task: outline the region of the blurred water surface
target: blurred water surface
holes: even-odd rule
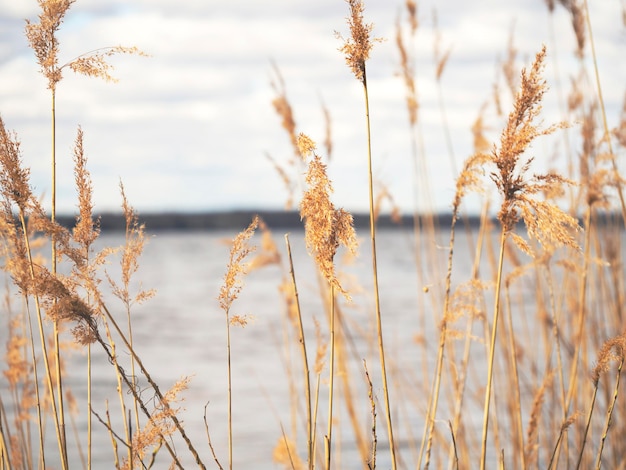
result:
[[[186,431],[209,469],[216,466],[207,443],[204,414],[218,459],[225,468],[228,464],[226,319],[217,299],[226,269],[233,232],[160,232],[150,236],[132,284],[132,292],[155,288],[155,297],[130,309],[135,350],[163,393],[182,377],[191,377],[188,390],[181,394],[180,415]],[[293,325],[286,317],[286,307],[278,286],[289,277],[283,232],[272,234],[282,256],[282,264],[263,267],[247,274],[239,299],[234,303],[231,314],[251,315],[248,326],[231,328],[234,459],[235,468],[278,468],[271,454],[284,433],[297,439],[300,458],[306,459],[304,400],[302,362]],[[410,230],[379,230],[377,241],[379,279],[384,331],[391,375],[393,413],[401,418],[397,434],[404,460],[413,466],[414,451],[406,448],[409,437],[415,441],[421,435],[427,394],[421,395],[420,389],[429,387],[424,370],[432,370],[437,339],[435,325],[439,313],[432,297],[442,290],[444,273],[431,268],[426,251],[420,254],[423,272],[418,275]],[[347,263],[343,251],[337,254],[338,271],[343,284],[351,292],[351,303],[341,297],[339,305],[342,323],[349,333],[345,352],[350,380],[356,413],[366,437],[371,427],[371,412],[362,364],[365,359],[378,400],[382,400],[372,289],[371,258],[367,231],[360,235],[359,257]],[[304,245],[304,232],[291,232],[290,237],[311,369],[317,348],[315,320],[320,324],[323,341],[329,337],[319,278]],[[74,432],[67,430],[72,468],[81,468],[79,449],[85,454],[87,424],[86,352],[81,348],[66,355],[66,386],[75,395],[78,407]],[[104,419],[108,407],[114,431],[124,435],[115,372],[99,345],[92,346],[93,410]],[[333,435],[339,468],[362,468],[345,407],[338,398],[344,395],[341,380],[336,379],[336,428]],[[94,468],[113,468],[114,457],[109,432],[94,418],[93,444]],[[464,234],[458,236],[454,267],[465,279],[470,274],[472,258]],[[378,402],[378,467],[389,467],[383,408]],[[328,358],[321,375],[318,434],[323,436],[326,425]],[[111,295],[106,281],[101,284],[111,311],[125,329],[128,322],[124,305]],[[196,466],[184,442],[176,435],[173,446],[185,467]],[[98,248],[124,244],[124,234],[104,233],[98,241]],[[50,455],[48,468],[58,468],[55,437],[51,430],[46,440]],[[126,371],[130,373],[129,354],[118,340],[116,352]],[[141,373],[135,370],[145,398],[152,405],[154,396]],[[119,280],[119,263],[114,256],[105,268],[111,278]],[[166,449],[160,449],[157,468],[166,468],[170,461]],[[445,259],[446,249],[440,244],[430,244],[430,253]],[[425,342],[432,353],[425,359],[424,348],[415,342]],[[251,241],[257,246],[261,241],[258,233]],[[131,405],[131,395],[125,391],[126,405]],[[121,459],[126,455],[121,445],[118,450]],[[447,242],[447,233],[441,233],[443,245]],[[317,452],[324,452],[321,440]],[[313,387],[316,377],[310,374]]]

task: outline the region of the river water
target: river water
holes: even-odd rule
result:
[[[211,438],[221,465],[228,466],[227,369],[225,316],[217,299],[226,269],[232,232],[160,232],[149,236],[132,289],[156,289],[155,297],[131,309],[134,347],[150,374],[164,392],[182,377],[191,377],[188,389],[182,395],[180,416],[186,431],[209,469],[217,467],[208,448],[204,417],[205,410]],[[272,234],[282,257],[283,266],[273,265],[254,270],[247,275],[239,298],[233,305],[232,313],[252,316],[247,327],[231,327],[233,460],[235,468],[282,468],[273,459],[273,450],[283,435],[296,436],[299,457],[306,461],[304,397],[301,358],[294,329],[287,319],[286,307],[278,286],[288,277],[283,231]],[[445,273],[434,268],[430,255],[446,260],[448,232],[440,232],[438,243],[427,243],[420,262],[422,275],[416,268],[412,234],[408,229],[380,230],[377,239],[379,284],[396,436],[403,465],[413,469],[422,432],[438,338],[436,327]],[[377,468],[389,468],[389,461],[372,292],[373,281],[368,233],[362,230],[359,257],[346,264],[343,252],[337,255],[341,283],[352,293],[352,302],[339,301],[341,319],[349,335],[344,352],[349,369],[336,375],[335,427],[333,437],[336,468],[362,468],[343,397],[341,374],[348,374],[356,413],[365,437],[370,439],[371,411],[363,361],[366,360],[377,402]],[[328,341],[328,326],[315,267],[305,248],[302,230],[289,234],[311,366],[317,349],[316,321],[319,325],[323,341]],[[82,468],[80,450],[85,451],[87,423],[86,351],[77,350],[67,354],[65,386],[75,395],[79,411],[75,419],[75,433],[68,431],[69,452],[72,468]],[[115,431],[123,435],[115,371],[97,344],[93,346],[93,409],[104,419],[107,405]],[[114,455],[108,430],[94,418],[93,445],[94,468],[113,468]],[[454,276],[464,280],[470,277],[473,254],[463,233],[457,237]],[[328,356],[321,374],[318,435],[325,434],[327,414]],[[54,433],[47,434],[48,468],[59,468]],[[183,440],[174,438],[175,449],[187,469],[195,466]],[[121,324],[126,325],[126,313],[120,301],[107,294],[109,307]],[[100,246],[117,246],[123,243],[123,234],[104,233],[98,242]],[[166,468],[171,461],[165,449],[160,450],[155,468]],[[129,371],[129,354],[117,343],[119,360]],[[119,269],[114,258],[105,270],[115,279]],[[480,423],[481,406],[476,406],[476,415],[466,419]],[[146,386],[141,395],[151,404],[151,392]],[[258,233],[251,243],[261,244]],[[120,445],[119,458],[126,456]],[[143,387],[146,380],[137,372]],[[131,397],[125,393],[127,407]],[[311,374],[313,387],[316,375]]]

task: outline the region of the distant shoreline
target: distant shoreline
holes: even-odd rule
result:
[[[191,213],[183,212],[139,213],[139,222],[145,225],[147,232],[166,231],[243,230],[257,213],[263,219],[270,229],[302,229],[303,225],[299,212],[293,211],[265,210],[234,210],[232,211],[197,212]],[[125,219],[121,213],[104,213],[99,216],[101,231],[121,231],[125,229]],[[413,215],[405,215],[397,222],[392,221],[391,216],[386,214],[380,216],[377,222],[377,227],[386,228],[413,227]],[[369,214],[365,213],[353,213],[355,228],[369,228]],[[57,215],[57,221],[62,225],[71,229],[75,224],[75,216],[69,215]],[[436,214],[435,216],[440,226],[449,228],[452,218],[452,214]],[[478,226],[480,220],[478,216],[468,216],[469,223],[473,226]]]

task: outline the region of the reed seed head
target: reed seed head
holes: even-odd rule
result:
[[[29,379],[29,374],[32,372],[28,361],[24,355],[24,348],[27,344],[27,338],[22,330],[22,321],[19,317],[11,318],[8,322],[8,328],[9,338],[6,344],[5,362],[8,367],[2,372],[8,382],[10,387],[15,388],[20,383],[26,383]]]
[[[292,107],[286,93],[286,89],[284,80],[277,66],[273,64],[274,72],[275,70],[276,80],[271,80],[271,85],[277,96],[272,100],[272,104],[276,112],[282,120],[281,125],[288,135],[295,152],[298,156],[298,151],[296,125]]]
[[[350,11],[350,15],[347,19],[350,31],[350,36],[346,40],[337,32],[336,36],[344,41],[344,45],[339,50],[345,54],[346,62],[358,80],[364,83],[365,77],[365,65],[369,57],[374,42],[381,41],[377,38],[372,39],[370,36],[373,29],[373,24],[368,24],[364,23],[363,14],[365,8],[362,0],[346,0],[349,5]]]
[[[22,212],[27,212],[32,199],[32,194],[29,182],[30,175],[30,171],[22,166],[22,159],[20,149],[20,144],[16,134],[6,130],[4,123],[0,116],[0,191],[5,200],[11,204],[15,204]]]
[[[92,199],[93,191],[93,187],[90,174],[86,167],[87,159],[84,152],[83,141],[83,131],[79,126],[74,148],[74,170],[75,182],[78,195],[78,204],[79,212],[75,226],[73,230],[73,238],[87,250],[99,236],[99,222],[93,220],[93,204]]]
[[[41,11],[38,24],[27,20],[25,30],[27,39],[34,52],[42,73],[48,80],[48,88],[54,92],[57,84],[62,78],[62,69],[68,67],[76,73],[92,77],[98,77],[110,81],[117,81],[110,73],[113,68],[105,59],[118,54],[128,54],[147,55],[135,47],[127,47],[119,46],[107,47],[86,53],[63,65],[59,66],[58,61],[59,44],[56,34],[67,12],[75,0],[38,0]]]
[[[33,49],[42,73],[48,80],[48,88],[54,91],[57,83],[62,79],[61,69],[58,65],[58,53],[59,45],[56,34],[68,10],[75,0],[37,0],[42,12],[39,15],[39,23],[33,23],[27,20],[25,30],[27,39],[31,48]]]
[[[603,374],[609,370],[611,362],[617,362],[623,364],[626,357],[626,333],[623,333],[615,337],[608,339],[602,346],[598,353],[598,357],[597,362],[592,372],[592,380],[595,387],[597,385],[602,374]]]
[[[409,21],[411,28],[411,32],[413,36],[417,30],[419,26],[417,15],[417,5],[415,0],[407,0],[405,5],[409,16]]]
[[[357,247],[356,235],[351,214],[342,209],[336,209],[329,196],[333,191],[332,185],[327,175],[326,166],[315,152],[315,143],[306,135],[300,134],[298,138],[298,146],[304,158],[309,158],[308,168],[305,179],[308,187],[303,196],[300,206],[301,217],[305,222],[305,239],[307,247],[314,258],[320,272],[328,282],[348,297],[347,293],[341,286],[335,274],[334,257],[338,248],[342,245],[354,253]]]
[[[124,54],[148,56],[136,47],[113,46],[98,49],[82,55],[62,66],[62,68],[67,66],[75,73],[89,77],[94,77],[103,79],[108,82],[117,82],[118,80],[110,74],[114,68],[111,64],[107,62],[107,58],[115,55]]]
[[[400,57],[401,74],[405,85],[405,91],[407,108],[409,116],[409,122],[412,127],[417,123],[418,115],[419,105],[413,67],[410,62],[408,53],[403,38],[402,29],[399,20],[396,25],[396,44]]]
[[[218,300],[223,311],[229,316],[232,304],[238,297],[243,285],[243,276],[248,272],[248,265],[243,261],[249,254],[255,250],[255,247],[249,245],[249,241],[257,227],[259,222],[258,216],[255,216],[253,220],[247,228],[236,236],[232,243],[227,271],[224,277],[224,282],[220,290]]]
[[[145,290],[140,286],[138,292],[132,295],[130,291],[131,280],[139,268],[139,259],[143,252],[146,243],[145,232],[145,225],[139,223],[138,215],[127,199],[124,186],[120,180],[120,191],[122,199],[122,207],[126,224],[125,243],[121,250],[121,283],[115,282],[111,277],[107,275],[113,294],[121,300],[128,309],[134,304],[139,304],[153,297],[157,293],[153,290]]]
[[[529,175],[533,158],[522,159],[523,154],[537,137],[553,133],[556,129],[564,127],[563,123],[544,128],[536,122],[541,110],[541,102],[546,89],[546,84],[542,76],[546,51],[545,45],[537,55],[529,72],[522,70],[520,89],[516,95],[513,108],[508,117],[507,124],[501,135],[499,148],[493,149],[491,158],[498,170],[491,175],[503,199],[498,217],[505,231],[511,232],[521,217],[526,224],[528,234],[547,246],[564,245],[579,248],[572,235],[573,231],[579,230],[578,222],[555,205],[544,200],[538,200],[534,196],[540,193],[547,195],[562,194],[564,185],[571,184],[571,181],[555,173],[540,175]],[[520,247],[526,252],[529,246],[525,245]]]

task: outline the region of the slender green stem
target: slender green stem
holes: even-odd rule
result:
[[[373,174],[372,167],[371,134],[369,104],[369,99],[365,67],[363,65],[363,77],[362,81],[364,94],[366,118],[367,136],[368,167],[370,228],[373,280],[378,343],[385,404],[385,412],[387,420],[387,426],[392,469],[396,470],[396,454],[389,395],[389,390],[385,360],[381,313],[378,280],[376,246],[376,224],[374,210]]]
[[[490,344],[487,379],[487,384],[485,394],[485,399],[483,421],[482,444],[480,467],[481,470],[485,470],[486,462],[487,441],[489,420],[489,416],[493,377],[493,373],[498,322],[500,310],[500,296],[505,246],[508,233],[503,226],[501,231],[500,248],[496,285],[494,304],[494,314]]]

